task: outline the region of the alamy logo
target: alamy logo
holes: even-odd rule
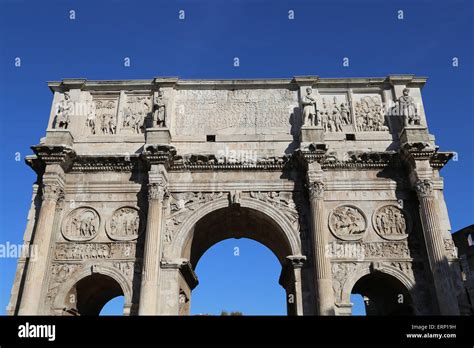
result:
[[[55,341],[55,325],[40,325],[30,324],[27,322],[23,325],[19,325],[18,330],[18,337],[23,338],[46,338],[50,341]]]

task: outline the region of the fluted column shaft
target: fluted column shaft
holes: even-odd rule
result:
[[[159,262],[160,249],[161,245],[161,232],[163,208],[163,202],[165,191],[165,187],[163,183],[151,183],[148,187],[149,198],[147,222],[145,242],[144,258],[140,297],[139,315],[156,315],[158,312],[157,304],[158,300]]]
[[[329,259],[326,254],[326,248],[328,244],[328,238],[327,231],[324,220],[324,184],[319,181],[309,183],[312,233],[314,243],[313,247],[314,253],[314,269],[316,293],[317,315],[334,315],[334,298],[331,273],[331,264]]]
[[[433,192],[433,182],[430,180],[419,180],[416,184],[416,189],[420,204],[420,213],[425,241],[431,270],[433,277],[437,299],[439,306],[440,314],[445,315],[459,315],[459,309],[451,280],[450,271],[446,255],[444,241],[441,232],[436,206],[435,198]]]
[[[30,253],[36,256],[29,258],[26,277],[22,293],[21,302],[18,315],[36,315],[40,314],[42,289],[46,278],[48,263],[48,258],[53,232],[54,221],[58,200],[63,197],[63,188],[60,182],[54,182],[52,183],[44,183],[42,188],[43,192],[40,212],[34,235],[33,243],[29,247],[35,249],[34,253]]]

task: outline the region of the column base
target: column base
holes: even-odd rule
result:
[[[169,144],[171,140],[171,137],[170,132],[168,128],[147,128],[145,134],[146,143],[149,144]]]
[[[428,132],[427,127],[423,126],[405,126],[401,131],[399,135],[400,141],[402,143],[407,143],[426,142],[434,145],[434,141]]]
[[[44,144],[49,145],[61,145],[72,146],[74,139],[72,135],[68,129],[50,129],[45,133],[47,134],[45,139]]]
[[[304,143],[324,142],[324,129],[320,126],[303,126],[301,129],[301,142]]]

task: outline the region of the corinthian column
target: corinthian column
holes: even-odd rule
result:
[[[21,297],[21,302],[18,315],[40,315],[42,288],[45,282],[48,264],[48,259],[51,243],[56,210],[58,202],[63,196],[63,183],[62,179],[59,175],[49,174],[44,175],[42,189],[42,202],[38,221],[34,233],[33,243],[29,246],[35,250],[29,253],[34,256],[29,258],[27,269],[26,277]]]
[[[303,306],[302,282],[301,272],[303,266],[306,261],[306,257],[301,255],[291,255],[286,258],[290,261],[293,274],[294,282],[293,286],[294,290],[294,294],[296,302],[295,315],[304,315]]]
[[[148,210],[145,243],[144,258],[139,307],[139,315],[154,315],[158,314],[158,307],[157,309],[158,297],[159,267],[159,258],[161,254],[162,219],[163,209],[163,201],[166,190],[166,177],[162,165],[158,165],[160,172],[157,176],[153,176],[150,172],[150,182],[148,186]]]
[[[314,267],[317,309],[317,315],[334,315],[334,297],[332,285],[331,268],[330,261],[326,254],[326,247],[328,243],[328,232],[324,220],[324,184],[320,181],[310,181],[309,186],[311,213],[311,223],[313,240],[314,260]]]
[[[424,179],[417,181],[415,186],[420,204],[420,213],[425,241],[431,270],[433,276],[437,300],[439,306],[440,314],[445,315],[459,315],[459,309],[453,286],[451,280],[449,265],[446,256],[444,242],[442,237],[433,189],[433,181]]]

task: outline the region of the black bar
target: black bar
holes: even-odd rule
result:
[[[64,345],[79,344],[128,344],[135,346],[146,343],[158,346],[162,344],[230,344],[234,343],[281,344],[293,347],[297,344],[315,344],[319,343],[340,344],[375,344],[379,345],[393,344],[422,345],[474,346],[474,317],[316,317],[299,317],[199,316],[176,317],[170,316],[148,317],[66,317],[22,316],[20,317],[0,317],[0,344],[1,348],[13,345],[37,345],[59,344]],[[20,325],[27,324],[22,330],[24,335],[26,328],[33,330],[31,325],[55,325],[55,339],[50,341],[46,338],[19,337]],[[447,334],[456,336],[435,338],[434,334]],[[421,334],[421,338],[409,338],[406,334]]]

